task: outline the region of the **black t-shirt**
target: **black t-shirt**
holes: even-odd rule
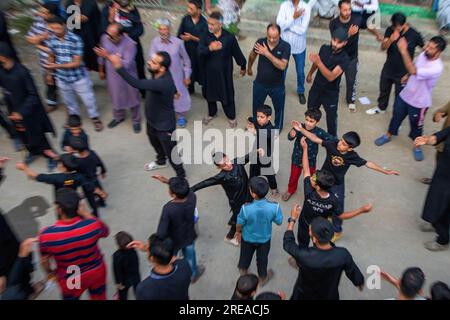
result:
[[[96,153],[95,151],[91,150],[90,149],[88,157],[82,158],[76,158],[77,160],[78,166],[78,170],[77,171],[82,174],[88,179],[91,181],[95,181],[97,178],[97,167],[101,168],[101,173],[104,174],[106,173],[106,169],[102,161]]]
[[[154,272],[153,269],[148,277],[138,284],[136,291],[136,300],[189,300],[189,288],[191,281],[192,272],[189,265],[185,259],[175,260],[173,270],[168,274],[163,275]]]
[[[352,14],[350,20],[346,23],[342,23],[338,17],[330,21],[329,28],[332,35],[337,28],[342,28],[348,31],[352,25],[356,25],[361,29],[364,25],[363,20],[360,15],[356,14]],[[359,32],[359,30],[355,35],[349,37],[348,41],[344,49],[347,53],[351,61],[352,60],[358,57]]]
[[[84,187],[89,184],[86,179],[82,174],[78,173],[54,173],[50,174],[40,174],[36,176],[36,181],[44,183],[53,185],[55,190],[55,194],[58,189],[63,188],[70,188],[76,191],[80,187]]]
[[[304,179],[304,190],[305,198],[301,214],[301,218],[308,224],[312,222],[314,218],[318,217],[322,217],[326,219],[333,216],[333,215],[338,216],[343,212],[338,208],[340,208],[339,203],[337,197],[333,194],[331,192],[327,198],[322,198],[312,186],[311,181],[309,176]]]
[[[163,208],[157,232],[162,238],[169,237],[174,241],[175,252],[193,243],[197,236],[194,227],[194,217],[197,199],[194,192],[190,191],[185,201],[183,202],[177,202],[171,201],[166,204]]]
[[[399,78],[403,77],[407,72],[406,68],[403,61],[402,57],[398,49],[397,44],[398,40],[393,43],[390,46],[387,50],[387,58],[384,67],[384,72],[388,75],[392,77]],[[410,27],[405,33],[401,33],[400,36],[405,38],[408,43],[408,51],[412,59],[414,58],[415,49],[417,46],[422,47],[424,46],[424,42],[421,34],[414,29]],[[394,30],[391,26],[386,29],[384,37],[389,38]]]
[[[279,69],[275,67],[271,61],[263,55],[259,55],[259,59],[258,64],[257,73],[255,81],[262,84],[272,86],[279,86],[283,85],[283,79],[284,71]],[[265,43],[269,50],[272,55],[279,59],[289,61],[291,49],[289,43],[285,42],[281,38],[277,46],[272,50],[270,48],[267,41],[267,38],[258,39],[256,43],[262,44]]]
[[[331,45],[324,45],[320,48],[319,55],[321,60],[326,67],[331,71],[337,66],[340,66],[343,71],[346,70],[350,62],[350,60],[346,52],[343,50],[337,53],[333,53]],[[321,91],[334,92],[334,93],[339,92],[339,87],[342,75],[342,74],[333,81],[331,82],[326,79],[318,69],[313,85],[313,89]]]
[[[326,170],[332,173],[336,179],[335,184],[338,185],[343,184],[345,180],[345,175],[351,165],[354,165],[358,167],[365,165],[367,161],[359,156],[355,151],[350,151],[344,154],[340,153],[337,149],[338,141],[325,141],[325,139],[322,143],[323,147],[325,147],[327,154],[325,161],[322,167],[322,170]]]

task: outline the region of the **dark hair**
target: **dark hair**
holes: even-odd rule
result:
[[[76,171],[78,168],[78,164],[75,157],[72,155],[68,153],[64,153],[66,154],[62,154],[59,158],[59,162],[69,171]]]
[[[188,3],[193,4],[194,4],[197,9],[202,9],[202,1],[200,0],[188,0]]]
[[[164,51],[160,51],[156,53],[156,54],[162,58],[162,60],[160,64],[161,66],[165,67],[166,71],[170,71],[169,70],[171,63],[171,59],[170,54]]]
[[[444,51],[447,45],[447,41],[441,36],[435,36],[430,39],[430,42],[432,42],[436,44],[439,51]]]
[[[333,174],[326,170],[317,170],[315,173],[317,178],[316,181],[317,184],[322,190],[327,191],[335,184],[335,179],[333,175]]]
[[[82,125],[81,117],[79,115],[75,115],[69,115],[68,119],[67,124],[69,127],[81,127]]]
[[[359,146],[361,141],[360,136],[355,131],[352,131],[345,133],[342,137],[345,142],[352,148],[355,148]]]
[[[450,300],[450,289],[446,283],[439,281],[433,284],[430,289],[431,295],[431,299],[434,300]]]
[[[168,182],[170,191],[179,199],[183,199],[187,197],[190,191],[189,185],[188,181],[184,178],[180,177],[171,177]]]
[[[49,13],[53,16],[60,16],[60,9],[57,3],[53,2],[49,2],[42,5],[42,7],[49,11]]]
[[[114,236],[119,249],[124,250],[126,249],[128,244],[133,241],[133,239],[131,235],[126,232],[122,231],[120,231]]]
[[[413,298],[419,293],[423,286],[425,281],[425,276],[423,272],[420,268],[416,267],[412,267],[407,269],[403,272],[400,283],[400,289],[403,295],[409,298]]]
[[[252,177],[249,182],[249,187],[251,192],[257,194],[255,195],[259,198],[257,199],[263,199],[267,194],[269,190],[269,185],[266,179],[262,177]]]
[[[257,108],[256,112],[259,112],[265,114],[267,117],[272,115],[272,108],[270,106],[266,105],[262,105]]]
[[[319,122],[322,116],[322,113],[320,109],[318,108],[310,108],[312,109],[307,109],[307,111],[305,113],[305,117],[309,117],[313,119],[317,122]]]
[[[56,191],[55,198],[55,202],[59,207],[67,218],[75,218],[78,214],[78,208],[80,199],[78,193],[74,190],[70,188],[61,188]]]
[[[212,12],[209,16],[211,19],[215,19],[220,21],[222,24],[223,20],[223,17],[221,13],[217,11]]]
[[[256,296],[255,300],[282,300],[281,296],[279,294],[271,292],[264,292],[262,293],[261,293],[257,296]]]
[[[213,161],[216,166],[219,166],[219,164],[226,156],[226,154],[222,152],[215,152],[212,156]]]
[[[47,24],[53,24],[66,25],[66,23],[65,19],[58,15],[56,16],[54,16],[50,18],[47,22]]]
[[[338,6],[340,9],[345,2],[346,4],[351,5],[351,1],[349,0],[340,0],[338,3]]]
[[[169,238],[164,239],[160,237],[156,234],[152,234],[149,239],[149,253],[152,258],[156,260],[156,262],[162,265],[168,265],[171,261],[173,257],[174,253],[174,248],[173,241]]]
[[[235,289],[242,297],[243,298],[250,298],[252,293],[256,291],[259,281],[257,276],[253,274],[245,274],[247,275],[240,276],[236,284],[236,289]]]
[[[312,234],[318,241],[321,245],[328,244],[332,239],[334,235],[334,233],[333,226],[331,222],[324,218],[319,216],[313,219],[310,225],[311,230]]]
[[[281,28],[278,24],[274,23],[270,23],[269,25],[268,23],[267,30],[268,32],[269,30],[269,29],[273,28],[278,30],[278,33],[281,34]]]
[[[82,152],[88,150],[89,150],[87,143],[80,137],[78,136],[72,136],[69,138],[68,145],[76,151]]]
[[[392,26],[403,26],[406,22],[406,16],[401,12],[395,12],[391,17],[391,22]]]

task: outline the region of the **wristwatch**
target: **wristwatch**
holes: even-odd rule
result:
[[[295,219],[291,217],[289,217],[287,221],[289,222],[287,223],[292,223],[290,222],[296,223],[296,219]]]

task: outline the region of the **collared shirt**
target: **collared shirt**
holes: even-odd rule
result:
[[[283,2],[280,7],[277,18],[277,23],[281,29],[281,38],[290,44],[292,54],[300,54],[306,50],[306,33],[310,22],[311,10],[310,6],[303,1],[300,1],[298,5],[298,10],[305,9],[304,14],[300,17],[294,20],[293,16],[296,9],[291,0]]]
[[[442,60],[439,58],[435,60],[429,60],[423,51],[414,61],[414,64],[416,68],[416,74],[410,77],[404,89],[401,91],[400,96],[407,104],[417,108],[429,108],[432,104],[432,90],[443,71],[444,67]]]
[[[82,39],[70,31],[66,31],[66,34],[62,40],[54,35],[51,35],[48,41],[48,48],[52,51],[55,56],[55,60],[56,64],[64,64],[72,62],[74,56],[83,56],[83,43]],[[87,75],[84,67],[84,63],[82,61],[80,67],[68,69],[56,69],[55,75],[57,79],[63,82],[68,83],[73,83],[78,81],[83,78]]]
[[[353,0],[351,2],[351,8],[353,12],[361,12],[365,11],[371,13],[377,11],[379,7],[379,3],[378,0],[356,0],[359,2],[364,5],[363,6],[362,8],[354,4],[355,1]]]
[[[47,24],[43,18],[37,15],[34,21],[27,34],[28,37],[33,37],[39,35],[39,36],[47,32],[47,33],[51,34],[51,32],[49,29]],[[49,63],[48,62],[48,53],[40,49],[38,50],[39,54],[39,62],[42,68],[45,64]],[[48,41],[46,40],[42,42],[42,45],[47,46]]]

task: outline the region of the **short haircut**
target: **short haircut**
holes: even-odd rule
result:
[[[341,8],[343,4],[347,4],[351,6],[351,1],[349,0],[340,0],[338,3],[338,7]]]
[[[265,114],[267,117],[272,115],[272,107],[271,107],[267,105],[262,105],[257,108],[256,112],[259,112]]]
[[[254,274],[245,274],[247,275],[240,276],[237,281],[236,286],[236,291],[244,298],[252,297],[251,296],[251,294],[256,291],[259,282],[258,277]]]
[[[425,281],[425,276],[423,272],[420,268],[416,267],[412,267],[405,270],[402,275],[400,282],[400,289],[402,294],[409,298],[413,298],[419,293],[423,286]]]
[[[78,169],[78,165],[75,157],[72,155],[68,153],[64,153],[66,154],[62,154],[59,158],[59,162],[61,162],[64,167],[70,172],[72,171],[76,171]]]
[[[119,248],[119,249],[124,250],[126,249],[128,244],[133,241],[133,239],[131,235],[126,232],[123,231],[119,231],[114,237]]]
[[[149,253],[152,258],[156,260],[156,262],[162,265],[169,265],[174,255],[174,248],[173,241],[169,238],[164,239],[160,237],[156,234],[152,234],[149,239]]]
[[[313,119],[317,122],[319,122],[322,116],[322,113],[320,109],[318,108],[310,108],[312,109],[307,109],[307,111],[305,113],[305,117],[309,117]]]
[[[270,23],[269,25],[268,23],[267,30],[268,31],[272,28],[278,30],[278,33],[281,34],[281,28],[278,24],[274,23]]]
[[[345,133],[342,137],[345,142],[352,148],[355,148],[359,146],[361,141],[359,134],[354,131],[350,131],[350,132]]]
[[[221,13],[217,11],[212,12],[209,16],[212,19],[218,20],[221,23],[223,23],[223,17]]]
[[[198,9],[202,9],[202,1],[200,0],[188,0],[188,3],[195,5],[196,8]]]
[[[333,185],[334,187],[335,181],[335,179],[332,173],[326,170],[318,170],[315,172],[316,176],[316,182],[319,187],[323,190],[326,191],[330,190]]]
[[[57,3],[53,2],[47,2],[49,3],[45,3],[41,6],[44,8],[53,16],[60,16],[60,9]]]
[[[81,127],[82,125],[82,121],[80,116],[78,115],[70,115],[68,118],[67,125],[70,127]]]
[[[54,16],[50,18],[47,22],[47,24],[53,24],[66,25],[66,23],[65,19],[61,17],[58,15],[56,16]]]
[[[256,194],[258,198],[259,199],[263,199],[267,194],[269,190],[269,185],[266,179],[262,177],[252,177],[249,182],[249,187],[251,192]]]
[[[162,17],[164,18],[158,18],[156,22],[158,26],[163,25],[169,27],[171,27],[171,22],[168,18]]]
[[[442,52],[443,51],[445,50],[447,45],[447,41],[441,36],[435,36],[431,38],[430,41],[431,42],[435,43],[437,45],[437,49]]]
[[[220,162],[224,161],[223,160],[226,156],[226,154],[222,152],[215,152],[212,156],[213,161],[216,166],[219,166]]]
[[[405,15],[401,12],[396,12],[391,16],[391,20],[392,26],[402,26],[406,23],[406,19],[407,19]]]
[[[433,284],[430,289],[431,297],[432,300],[450,300],[450,289],[446,283],[440,281],[433,283]]]
[[[67,218],[73,218],[78,215],[78,211],[79,203],[80,199],[78,193],[74,190],[70,188],[61,188],[56,191],[55,199],[55,203],[59,206],[63,213]]]
[[[170,54],[164,51],[160,51],[156,53],[156,54],[162,58],[162,60],[160,64],[161,66],[165,67],[166,71],[169,71],[169,69],[171,65],[171,59]]]
[[[261,293],[257,296],[256,296],[255,300],[282,300],[281,296],[279,294],[272,292],[264,292],[262,293]]]
[[[187,197],[190,191],[189,185],[188,181],[184,178],[180,177],[173,177],[171,178],[170,178],[168,183],[169,185],[169,190],[174,194],[175,194],[178,199],[183,199]]]
[[[332,239],[334,235],[334,232],[332,223],[326,219],[322,217],[317,217],[315,218],[314,218],[310,225],[313,236],[316,238],[321,245],[328,244]]]
[[[87,144],[81,137],[77,136],[72,136],[69,138],[68,145],[76,151],[81,152],[85,152],[83,151],[89,150],[89,148]]]

